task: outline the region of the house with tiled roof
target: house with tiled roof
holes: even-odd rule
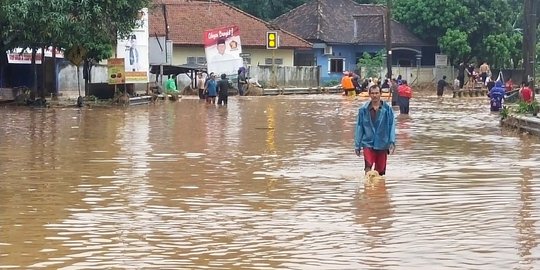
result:
[[[357,70],[357,63],[365,52],[372,54],[385,50],[385,25],[386,7],[381,5],[359,4],[351,0],[312,0],[280,16],[273,21],[274,24],[295,34],[305,39],[313,44],[313,51],[307,51],[302,54],[297,54],[297,62],[301,63],[316,58],[317,65],[321,66],[321,76],[323,81],[341,78],[343,70]],[[403,66],[434,65],[437,48],[421,40],[409,31],[406,27],[395,20],[390,21],[393,66]]]
[[[312,48],[312,44],[292,33],[272,26],[271,24],[249,14],[233,6],[218,0],[154,0],[154,4],[150,11],[149,18],[149,31],[150,39],[161,37],[171,41],[173,45],[172,60],[172,65],[193,64],[206,64],[204,34],[205,30],[229,26],[238,26],[240,35],[244,65],[275,65],[293,66],[295,51]],[[279,39],[279,48],[272,50],[266,48],[266,34],[269,30],[277,32]]]

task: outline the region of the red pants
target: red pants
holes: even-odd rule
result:
[[[388,150],[375,150],[371,148],[364,148],[363,151],[364,158],[365,164],[365,170],[371,170],[373,166],[374,164],[375,166],[374,170],[375,169],[381,176],[385,174],[387,160]]]

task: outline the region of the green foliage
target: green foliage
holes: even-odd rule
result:
[[[225,0],[224,2],[231,4],[246,12],[251,14],[257,17],[268,21],[273,19],[285,13],[294,8],[304,4],[308,0],[262,0],[256,1],[234,0]]]
[[[387,0],[354,0],[358,3],[363,4],[386,4]],[[392,0],[394,1],[396,0]]]
[[[498,34],[492,35],[486,37],[484,41],[485,46],[486,58],[493,66],[506,67],[511,65],[510,59],[517,59],[521,57],[519,54],[519,50],[515,50],[521,42],[521,37],[516,34],[512,35],[502,34]]]
[[[472,50],[468,43],[467,37],[467,33],[459,30],[448,29],[444,35],[439,38],[439,47],[445,48],[444,52],[454,59],[459,58],[464,55],[470,54],[471,50]]]
[[[506,119],[508,116],[510,112],[509,108],[507,106],[503,106],[503,107],[500,112],[500,115],[502,119]]]
[[[323,84],[324,87],[330,87],[335,86],[340,84],[341,83],[337,80],[328,80],[330,81],[325,81]]]
[[[51,46],[66,49],[76,45],[84,47],[88,52],[86,61],[90,63],[99,61],[108,58],[112,55],[112,49],[118,37],[124,37],[131,33],[138,20],[139,11],[151,4],[152,0],[46,0],[0,0],[1,9],[0,10],[0,51],[5,51],[19,47],[36,49]],[[7,64],[5,56],[3,61],[0,57],[0,72],[3,65]]]
[[[522,114],[526,114],[530,113],[533,114],[537,114],[540,108],[540,105],[537,100],[532,101],[534,102],[528,103],[521,101],[519,102],[517,107],[515,110],[516,113]]]
[[[357,64],[358,71],[363,69],[361,68],[365,68],[365,73],[366,73],[364,77],[378,77],[380,72],[383,67],[384,59],[384,51],[380,50],[382,51],[380,51],[374,55],[364,52],[363,56],[359,60]]]
[[[281,15],[311,0],[253,0],[249,1],[243,0],[225,0],[223,1],[234,6],[248,13],[264,20],[268,21],[272,20]],[[386,0],[354,0],[357,2],[363,4],[381,4],[386,3]]]
[[[0,13],[0,21],[1,39],[6,50],[18,47],[38,48],[44,46],[55,46],[65,48],[78,44],[89,49],[99,49],[106,45],[114,44],[118,36],[124,37],[131,32],[136,23],[138,12],[141,8],[146,7],[150,4],[151,0],[120,0],[110,1],[88,0],[83,1],[73,0],[52,0],[48,1],[36,0],[2,0],[2,9]]]
[[[402,0],[394,2],[393,17],[403,23],[423,40],[439,45],[442,51],[450,56],[454,64],[463,61],[468,61],[473,58],[492,61],[492,67],[503,67],[510,64],[503,59],[513,58],[513,62],[517,63],[520,58],[521,42],[521,33],[515,30],[516,19],[520,11],[520,7],[511,6],[507,0],[492,0],[488,1],[478,0]]]

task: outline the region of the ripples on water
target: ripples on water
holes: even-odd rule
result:
[[[398,142],[396,154],[390,157],[386,183],[356,192],[363,164],[352,149],[355,118],[360,101],[337,96],[314,96],[260,97],[231,98],[228,108],[217,108],[189,98],[180,102],[107,109],[62,109],[30,110],[26,108],[2,108],[0,122],[0,198],[0,268],[27,269],[533,269],[539,266],[536,231],[538,216],[538,167],[538,139],[499,129],[498,116],[488,112],[487,101],[481,98],[436,100],[433,96],[413,99],[410,117],[397,116]]]

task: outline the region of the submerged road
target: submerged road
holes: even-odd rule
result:
[[[356,112],[362,102],[337,95],[315,95],[311,96],[231,97],[228,107],[215,107],[193,99],[124,108],[38,109],[0,107],[0,269],[491,269],[535,269],[540,266],[538,245],[539,195],[539,143],[538,139],[499,128],[498,115],[489,113],[487,100],[480,98],[447,98],[441,102],[432,96],[413,98],[410,117],[397,116],[397,152],[390,157],[385,185],[356,191],[362,172],[362,161],[353,154],[353,135]]]

